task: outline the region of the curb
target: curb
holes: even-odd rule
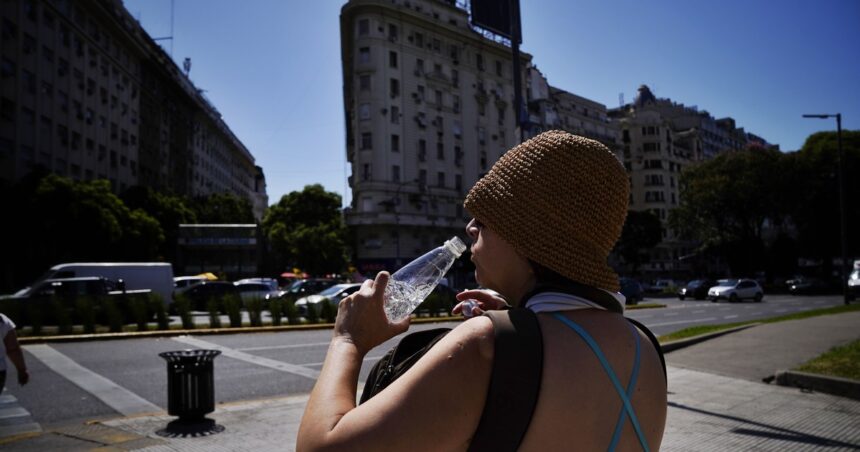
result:
[[[781,370],[776,372],[775,377],[775,382],[779,385],[783,386],[796,387],[802,390],[807,390],[860,400],[860,381],[839,377],[789,370]]]
[[[143,331],[114,333],[86,334],[80,334],[48,336],[17,337],[20,345],[51,343],[78,342],[151,338],[171,337],[187,335],[218,335],[252,333],[283,332],[295,330],[317,330],[333,328],[334,323],[319,323],[321,324],[303,325],[265,326],[257,327],[184,329]],[[457,321],[457,317],[436,317],[434,318],[420,318],[412,319],[410,324],[436,323]]]
[[[180,329],[124,332],[38,336],[18,336],[19,343],[23,345],[31,344],[77,342],[84,342],[102,340],[115,340],[170,337],[186,335],[203,335],[282,332],[297,330],[316,330],[333,328],[334,323],[320,323],[316,324],[269,326],[256,327]],[[458,321],[465,320],[461,317],[449,316],[450,317],[417,318],[411,319],[411,324],[436,323]],[[625,310],[665,308],[664,304],[649,304],[626,306]]]
[[[661,348],[664,353],[668,353],[677,350],[724,335],[736,332],[755,326],[762,324],[758,322],[732,328],[682,339],[664,343],[661,344]]]

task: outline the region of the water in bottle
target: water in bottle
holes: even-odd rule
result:
[[[408,317],[414,310],[432,291],[454,262],[466,250],[466,245],[457,237],[453,237],[441,246],[416,259],[392,274],[384,294],[384,308],[389,321],[396,323]]]

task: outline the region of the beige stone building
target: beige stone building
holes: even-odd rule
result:
[[[5,0],[0,3],[0,159],[0,180],[16,181],[37,166],[76,180],[108,179],[117,193],[138,184],[187,196],[200,196],[221,192],[234,193],[250,200],[257,216],[261,217],[267,203],[263,173],[246,147],[235,137],[216,110],[161,48],[152,40],[118,0]]]
[[[608,115],[608,111],[605,105],[599,103],[556,87],[550,86],[546,78],[535,66],[528,68],[526,81],[527,91],[528,113],[527,137],[531,137],[547,130],[558,129],[599,141],[603,143],[617,154],[620,152],[620,131],[618,123],[611,120]]]
[[[684,241],[667,225],[668,213],[680,203],[679,180],[681,171],[689,165],[712,158],[724,151],[741,149],[753,142],[769,147],[773,146],[758,136],[745,132],[743,128],[737,128],[732,118],[716,119],[706,111],[655,97],[648,87],[642,85],[634,102],[608,112],[620,129],[623,162],[630,177],[631,188],[630,209],[637,211],[652,211],[662,222],[662,242],[650,252],[650,261],[641,270],[646,277],[685,278],[694,276],[690,258],[697,244]]]
[[[467,12],[451,1],[415,0],[351,0],[341,10],[342,57],[347,138],[346,149],[351,171],[349,180],[353,201],[345,214],[347,223],[355,229],[355,259],[360,271],[371,273],[383,269],[392,270],[457,234],[463,238],[466,215],[461,205],[467,190],[508,149],[519,141],[512,104],[514,96],[511,51],[509,47],[486,37],[469,26]],[[532,57],[523,53],[521,67],[525,68]]]

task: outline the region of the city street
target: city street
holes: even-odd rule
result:
[[[21,388],[10,377],[6,393],[0,398],[4,408],[0,409],[0,437],[20,433],[36,426],[47,427],[90,420],[157,412],[166,409],[166,363],[157,354],[164,351],[192,348],[219,349],[222,353],[215,361],[216,402],[221,403],[306,394],[310,391],[322,364],[331,333],[326,330],[199,336],[30,345],[24,346],[32,382]],[[804,297],[775,295],[765,297],[763,303],[713,303],[705,301],[680,301],[676,299],[645,300],[665,303],[667,308],[632,310],[627,315],[641,321],[659,335],[696,325],[727,323],[776,316],[842,304],[840,296]],[[370,367],[399,339],[395,338],[370,352],[362,372],[363,379]],[[450,323],[414,325],[409,331],[457,325]]]

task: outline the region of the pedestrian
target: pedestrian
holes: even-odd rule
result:
[[[7,371],[6,356],[12,362],[17,370],[17,376],[19,385],[26,385],[29,380],[29,376],[23,354],[18,341],[14,323],[5,315],[0,312],[0,336],[3,340],[3,346],[0,350],[0,392],[1,394],[5,386]]]
[[[371,349],[407,329],[410,320],[389,324],[383,310],[383,293],[390,274],[382,272],[340,303],[332,339],[322,370],[310,397],[297,437],[297,450],[403,450],[416,451],[481,450],[659,450],[665,425],[667,404],[665,368],[651,336],[623,318],[624,297],[618,293],[618,278],[606,260],[620,234],[627,212],[629,184],[625,170],[612,152],[599,142],[558,131],[547,131],[509,150],[470,191],[463,205],[473,217],[466,227],[477,282],[502,296],[476,290],[459,293],[458,300],[477,299],[480,312],[513,307],[468,319],[449,332],[401,376],[361,405],[356,406],[357,382],[362,363]],[[511,401],[532,390],[537,400],[528,413],[488,413],[488,407],[504,407],[508,400],[498,400],[487,392],[506,375],[494,365],[505,358],[493,356],[502,346],[493,338],[497,314],[513,317],[517,311],[535,318],[542,347],[537,382],[515,386]],[[488,414],[496,418],[525,415],[526,427],[516,440],[490,448],[475,444],[487,436],[482,429],[495,427],[482,421]],[[534,369],[521,369],[515,364],[506,371],[515,374]]]

